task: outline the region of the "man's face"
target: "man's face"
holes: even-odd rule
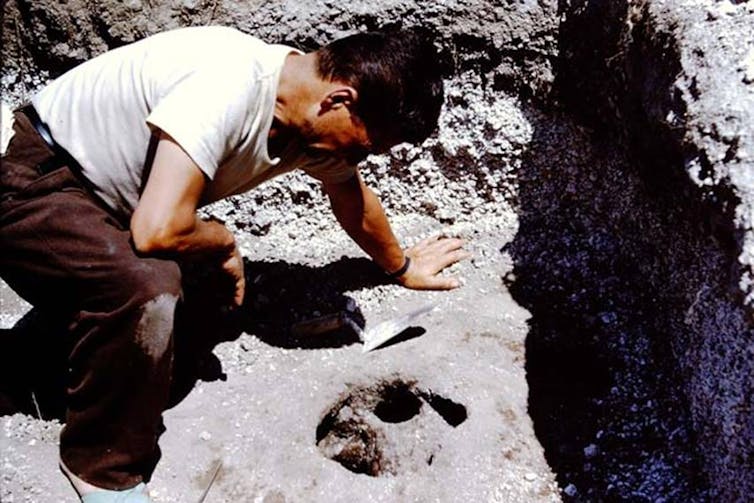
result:
[[[386,152],[395,142],[388,141],[386,135],[373,131],[368,131],[366,126],[353,111],[354,102],[345,100],[341,102],[331,100],[323,102],[318,111],[305,126],[302,133],[307,153],[312,156],[334,156],[355,164],[365,159],[369,154]]]
[[[365,126],[346,106],[335,109],[331,109],[317,116],[309,125],[303,133],[307,153],[315,157],[324,156],[333,156],[344,159],[351,163],[357,163],[363,160],[367,155],[373,151],[373,147]]]

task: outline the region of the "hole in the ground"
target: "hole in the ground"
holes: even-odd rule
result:
[[[331,429],[325,433],[318,444],[323,453],[349,470],[355,473],[361,473],[373,476],[378,476],[386,469],[381,446],[383,441],[379,432],[360,419],[351,419],[339,421],[333,421]]]
[[[423,396],[434,410],[451,426],[456,427],[462,423],[467,419],[468,415],[466,407],[454,401],[431,392],[426,392]]]
[[[395,379],[368,386],[354,388],[331,408],[323,417],[316,429],[316,443],[323,455],[337,462],[350,471],[375,476],[415,471],[432,464],[445,437],[452,431],[423,407],[423,401],[427,402],[447,424],[454,427],[467,419],[467,409],[461,404],[432,392],[417,389],[416,383]],[[415,435],[417,429],[422,429],[423,435]]]
[[[419,414],[422,406],[422,401],[406,386],[401,385],[387,388],[386,388],[382,396],[382,400],[378,403],[374,409],[374,414],[381,420],[388,423],[398,423],[407,421]]]

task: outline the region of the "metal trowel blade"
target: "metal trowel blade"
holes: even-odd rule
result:
[[[363,348],[363,352],[368,352],[381,346],[401,333],[412,325],[417,318],[421,315],[431,311],[436,307],[436,304],[429,304],[392,319],[384,321],[370,328],[364,330],[362,337],[364,343]]]

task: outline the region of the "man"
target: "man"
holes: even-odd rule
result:
[[[459,239],[430,239],[404,251],[393,234],[377,197],[364,183],[355,166],[369,153],[382,152],[400,141],[421,142],[436,126],[444,94],[433,44],[410,32],[356,34],[307,55],[283,45],[271,45],[227,27],[200,27],[169,31],[106,53],[61,76],[15,114],[15,134],[2,161],[0,205],[0,273],[13,289],[33,304],[67,316],[74,345],[68,359],[66,426],[61,434],[61,467],[84,502],[149,501],[145,486],[159,454],[157,443],[170,386],[175,311],[182,291],[181,265],[198,260],[215,262],[233,283],[228,302],[240,306],[245,294],[243,263],[232,233],[220,222],[198,218],[196,208],[229,195],[244,192],[273,177],[299,167],[322,182],[341,227],[398,283],[413,289],[450,289],[459,286],[456,279],[438,275],[443,268],[467,256]]]

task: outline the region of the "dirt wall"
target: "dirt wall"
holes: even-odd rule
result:
[[[65,3],[50,1],[9,0],[4,6],[2,51],[6,84],[29,85],[29,70],[42,69],[54,76],[99,53],[157,32],[182,26],[217,24],[229,25],[273,42],[286,42],[308,51],[346,34],[361,30],[401,26],[423,26],[438,34],[448,72],[473,69],[495,82],[497,88],[514,89],[528,95],[544,95],[553,81],[552,63],[556,55],[556,4],[550,0],[527,0],[515,3],[462,0],[435,2],[427,0],[390,0],[378,3],[359,1],[353,2],[277,0],[265,2],[257,0],[185,0],[171,3],[136,0],[126,2],[73,0]]]
[[[600,172],[597,177],[624,176],[637,181],[630,196],[607,185],[596,197],[613,197],[617,202],[606,212],[611,221],[602,224],[620,244],[620,253],[631,256],[634,290],[644,301],[647,322],[654,341],[668,341],[669,357],[676,364],[708,478],[724,501],[745,501],[754,489],[754,288],[752,281],[754,242],[754,47],[750,36],[754,27],[754,2],[597,2],[579,1],[561,5],[565,15],[560,31],[560,59],[556,86],[570,111],[607,141],[625,145],[631,164],[627,173]]]

